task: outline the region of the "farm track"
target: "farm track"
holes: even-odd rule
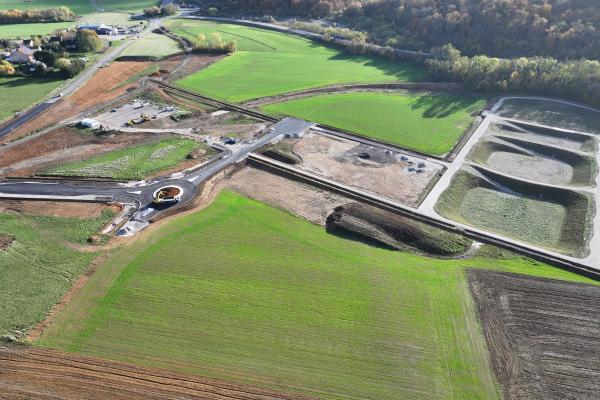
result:
[[[285,394],[274,391],[261,389],[247,385],[234,384],[216,380],[172,373],[164,370],[144,368],[123,363],[51,350],[32,348],[0,348],[0,399],[81,399],[85,398],[138,399],[194,399],[231,400],[307,400],[307,397]]]
[[[242,103],[245,107],[254,108],[270,104],[282,102],[320,95],[338,93],[348,93],[364,91],[385,92],[418,91],[437,91],[441,90],[448,91],[461,89],[460,84],[429,82],[403,82],[399,83],[361,84],[348,84],[334,85],[312,89],[308,89],[279,95],[264,97],[247,101]]]

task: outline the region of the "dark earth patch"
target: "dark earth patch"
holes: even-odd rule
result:
[[[14,237],[0,233],[0,251],[2,251],[6,249],[11,246],[13,242],[14,244],[15,239]]]
[[[486,341],[494,371],[502,387],[505,399],[515,400],[519,399],[597,399],[600,392],[600,295],[600,287],[589,285],[483,270],[472,269],[467,272],[469,288],[473,296]]]

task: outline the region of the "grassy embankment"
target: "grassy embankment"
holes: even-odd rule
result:
[[[490,178],[495,180],[509,191],[503,192],[476,176],[464,171],[458,173],[453,179],[451,186],[441,195],[436,207],[439,213],[450,219],[569,255],[583,256],[587,254],[593,216],[593,201],[587,194],[561,189],[553,189],[536,185],[521,183],[508,179],[503,179],[496,175],[490,174]]]
[[[127,180],[128,179],[140,179],[178,165],[185,159],[188,154],[202,144],[189,139],[169,138],[155,142],[119,150],[112,151],[86,160],[69,163],[50,169],[47,173],[52,175],[71,176],[98,177]]]
[[[413,65],[373,58],[353,56],[300,37],[264,30],[235,25],[202,21],[182,20],[174,19],[166,24],[177,33],[189,37],[202,33],[208,38],[215,32],[220,34],[224,41],[236,40],[238,44],[238,51],[225,59],[199,72],[178,81],[179,85],[187,89],[194,90],[216,97],[237,102],[255,98],[285,93],[305,89],[343,83],[367,83],[422,80],[425,72]]]
[[[72,245],[84,244],[89,237],[99,231],[113,216],[113,212],[107,211],[100,216],[82,219],[76,218],[64,218],[0,213],[0,233],[14,238],[16,242],[0,252],[0,335],[10,333],[16,329],[26,331],[39,323],[70,287],[72,283],[91,262],[97,254],[75,250]]]
[[[600,134],[600,110],[595,110],[555,101],[527,99],[509,99],[505,101],[497,112],[497,114],[508,118],[513,118],[538,123],[540,124],[589,133]]]
[[[226,191],[206,210],[168,222],[150,235],[113,254],[43,336],[37,345],[276,388],[287,392],[303,392],[323,399],[362,398],[494,399],[499,397],[465,280],[464,267],[488,268],[577,281],[589,281],[582,277],[519,258],[497,259],[439,260],[373,247],[327,234],[324,229],[273,208]]]
[[[80,15],[90,14],[94,11],[89,0],[71,0],[67,1],[63,0],[0,0],[0,9],[18,9],[22,10],[39,9],[51,8],[63,6],[69,7],[75,14]]]
[[[270,113],[290,115],[329,125],[413,150],[439,156],[448,153],[464,133],[473,119],[472,114],[482,109],[486,101],[479,97],[441,93],[415,93],[395,94],[362,92],[358,93],[330,94],[310,97],[264,106],[263,110]]]

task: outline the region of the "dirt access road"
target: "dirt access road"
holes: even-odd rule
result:
[[[49,350],[34,348],[0,348],[0,399],[22,400],[27,399],[78,400],[82,399],[143,400],[161,399],[262,400],[309,400],[306,397],[281,393],[270,390],[264,390],[248,385],[234,384],[216,380],[172,373],[164,370],[144,368],[123,363]]]

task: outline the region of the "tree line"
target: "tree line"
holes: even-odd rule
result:
[[[75,21],[76,14],[67,7],[58,7],[56,8],[39,9],[29,10],[20,10],[16,9],[10,10],[0,10],[0,23],[3,24],[31,23],[58,22]]]
[[[210,9],[210,14],[218,14],[241,15],[245,14],[256,15],[274,15],[303,16],[320,18],[329,17],[342,11],[352,4],[357,0],[190,0],[184,2],[197,4],[202,10],[206,12]]]
[[[469,89],[481,91],[527,91],[549,95],[564,96],[600,107],[600,62],[595,60],[572,60],[562,61],[552,58],[537,57],[529,58],[501,59],[480,55],[472,57],[465,56],[453,46],[449,44],[433,50],[433,58],[426,62],[432,80],[458,82],[462,83]]]

